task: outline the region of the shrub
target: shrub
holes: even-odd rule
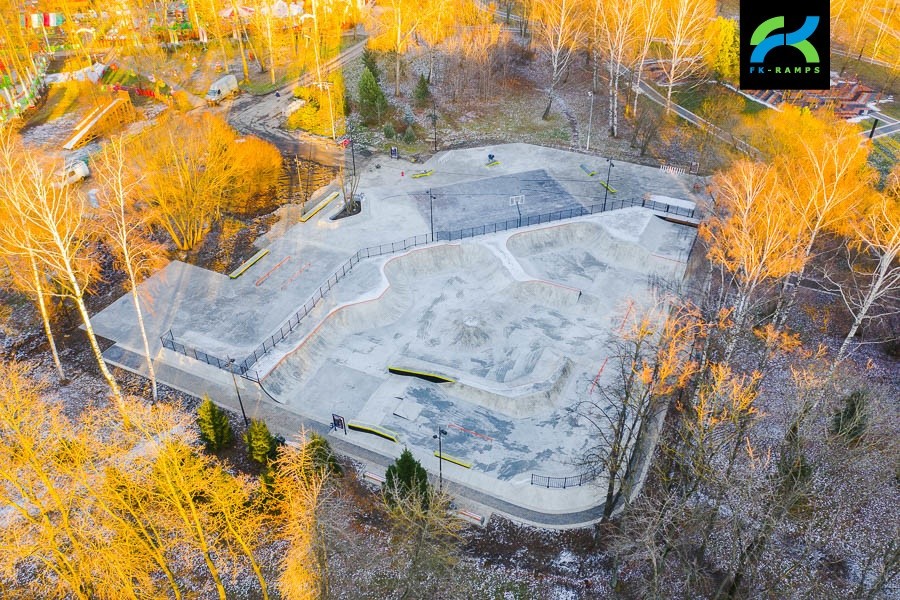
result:
[[[429,485],[426,471],[408,449],[404,449],[400,456],[387,470],[384,486],[384,494],[389,504],[394,504],[398,500],[415,494],[422,499],[423,503],[427,503]]]
[[[833,415],[829,430],[831,434],[841,437],[850,445],[855,445],[866,431],[868,418],[867,409],[868,399],[865,391],[855,391],[842,400],[843,407]]]
[[[416,135],[414,130],[412,126],[408,126],[403,136],[403,142],[410,144],[416,141]]]
[[[395,130],[392,124],[389,123],[384,125],[383,131],[386,138],[389,139],[393,139],[396,134]]]
[[[197,423],[200,430],[200,438],[205,444],[208,450],[215,452],[227,446],[232,442],[233,436],[230,424],[226,413],[212,402],[208,396],[204,396],[203,401],[198,409]]]
[[[277,449],[279,445],[277,440],[270,432],[265,422],[258,420],[252,420],[243,437],[244,441],[247,446],[248,453],[251,459],[260,464],[266,465],[276,457]]]

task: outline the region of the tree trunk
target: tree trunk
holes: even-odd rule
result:
[[[109,370],[98,344],[85,304],[81,296],[73,297],[85,327],[85,332],[88,337],[90,345],[101,372],[112,392],[114,400],[118,406],[123,419],[124,424],[127,426],[129,422],[121,391],[115,379]]]
[[[144,321],[134,273],[129,262],[127,269],[128,275],[130,280],[132,296],[144,348],[149,377],[151,382],[152,394],[152,399],[154,403],[158,401],[158,392],[156,378]]]
[[[673,86],[672,80],[667,81],[666,108],[665,106],[667,115],[671,110],[671,98]]]
[[[59,358],[58,352],[53,335],[49,318],[49,314],[46,305],[45,296],[41,280],[41,275],[38,269],[37,263],[33,253],[29,251],[29,258],[32,269],[32,274],[35,284],[36,297],[44,328],[50,347],[53,360],[59,374],[61,383],[68,382]]]
[[[542,115],[542,120],[548,120],[550,114],[553,98],[552,90],[548,95],[548,102],[546,107]]]
[[[400,62],[400,53],[398,50],[395,54],[395,97],[400,97],[400,77],[401,73]]]
[[[267,38],[267,42],[270,58],[270,66],[271,82],[274,87],[276,82],[275,69],[275,58],[272,34],[271,14],[266,15]]]

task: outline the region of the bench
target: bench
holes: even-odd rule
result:
[[[264,249],[259,251],[251,257],[228,276],[232,279],[235,279],[239,277],[251,267],[269,253],[269,249]]]
[[[480,526],[484,525],[485,520],[483,516],[467,510],[460,509],[456,511],[456,516],[462,519],[473,523]]]
[[[385,483],[385,478],[374,473],[370,472],[365,472],[363,476],[364,479],[372,483],[376,484],[380,486]]]
[[[590,177],[592,177],[596,175],[596,171],[592,170],[584,164],[582,164],[584,163],[580,164],[580,168]]]
[[[434,171],[432,170],[426,170],[428,171],[423,171],[412,175],[412,178],[421,178],[426,177],[432,175]]]

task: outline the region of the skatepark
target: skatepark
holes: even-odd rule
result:
[[[256,381],[236,378],[248,417],[265,419],[273,430],[291,437],[301,425],[327,432],[336,415],[352,428],[329,432],[336,449],[362,459],[376,473],[408,446],[430,472],[438,472],[458,491],[473,490],[478,511],[503,510],[508,506],[550,515],[587,512],[601,501],[593,484],[551,490],[534,484],[534,477],[580,476],[585,448],[595,443],[596,433],[576,409],[594,387],[609,382],[614,370],[606,367],[607,345],[628,318],[657,301],[655,283],[681,280],[697,229],[662,210],[636,206],[526,226],[529,218],[609,201],[609,192],[582,168],[585,156],[518,144],[440,153],[423,165],[384,160],[363,173],[361,188],[365,193],[362,216],[336,221],[327,218],[340,207],[327,207],[313,220],[300,224],[287,206],[281,221],[259,244],[269,252],[237,279],[174,261],[140,286],[156,369],[162,382],[197,395],[208,393],[223,406],[238,408],[230,372],[162,346],[159,337],[169,335],[181,345],[227,360],[244,358],[304,304],[356,249],[435,231],[451,231],[499,222],[512,223],[505,230],[454,241],[442,238],[354,263],[277,343],[251,364]],[[693,205],[692,177],[618,162],[609,183],[617,198],[664,194],[680,210]],[[140,372],[143,357],[129,297],[122,298],[94,318],[97,332],[116,343],[105,355],[112,364]],[[502,164],[485,170],[483,156],[490,150]],[[439,461],[434,436],[442,428],[443,461]],[[429,178],[410,179],[417,169],[433,169]],[[509,197],[525,197],[516,207]]]

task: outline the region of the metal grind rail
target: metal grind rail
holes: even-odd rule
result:
[[[565,220],[624,208],[641,207],[664,213],[686,218],[695,218],[697,208],[689,208],[643,199],[613,199],[584,207],[572,208],[497,222],[480,226],[413,236],[400,241],[360,249],[346,261],[313,293],[311,297],[274,332],[240,362],[228,360],[178,342],[171,330],[160,337],[163,347],[254,381],[259,382],[258,373],[250,369],[256,362],[292,333],[318,304],[361,260],[405,251],[417,247],[440,241],[455,241],[535,225]],[[554,479],[573,479],[569,478],[549,478]]]

